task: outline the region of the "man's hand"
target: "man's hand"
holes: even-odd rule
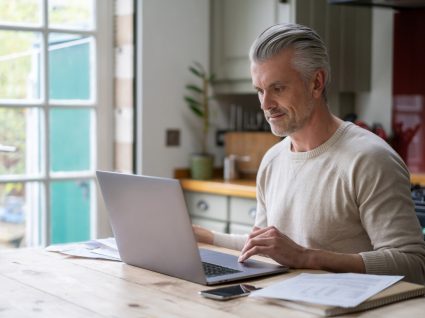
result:
[[[307,249],[297,244],[282,233],[273,226],[260,229],[259,227],[254,227],[244,247],[239,258],[240,263],[244,261],[250,257],[259,254],[267,256],[279,263],[294,268],[306,268],[307,253]]]
[[[239,258],[240,263],[244,261],[250,257],[258,254],[267,256],[279,263],[293,268],[318,269],[336,272],[344,272],[365,273],[365,266],[362,257],[358,254],[346,254],[314,249],[308,249],[297,244],[273,226],[270,226],[262,229],[255,227],[249,236]]]
[[[197,242],[202,243],[213,244],[213,233],[209,230],[200,226],[192,224],[192,228],[196,238]]]

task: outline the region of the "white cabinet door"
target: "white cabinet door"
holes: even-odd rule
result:
[[[256,199],[250,199],[235,197],[230,197],[230,223],[238,223],[251,226],[252,227],[254,225],[256,213]]]
[[[194,224],[207,228],[207,229],[222,233],[226,233],[227,231],[227,222],[217,221],[206,219],[199,217],[191,217],[192,224]]]
[[[289,4],[282,4],[281,1],[273,0],[212,0],[212,70],[215,74],[217,79],[216,90],[223,93],[230,92],[247,92],[254,93],[251,83],[248,52],[252,43],[259,34],[265,29],[281,20],[286,16],[289,16],[289,9],[285,11]]]
[[[184,191],[186,202],[190,215],[193,224],[199,225],[215,231],[229,233],[241,234],[250,233],[255,221],[256,211],[256,200],[252,199],[237,197],[189,191]]]
[[[332,83],[331,92],[336,95],[340,92],[357,92],[370,89],[371,8],[368,8],[329,4],[327,0],[291,0],[284,1],[276,0],[212,0],[212,36],[211,41],[212,71],[216,76],[217,80],[214,86],[216,93],[255,93],[252,87],[249,67],[250,65],[248,54],[250,46],[257,36],[268,27],[277,23],[299,23],[311,27],[317,31],[327,45],[331,60],[332,76]]]
[[[185,196],[186,202],[190,215],[202,218],[224,221],[227,222],[228,218],[228,209],[227,202],[228,198],[225,196],[216,195],[204,193],[186,191]]]

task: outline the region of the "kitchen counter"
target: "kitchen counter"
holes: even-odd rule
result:
[[[242,197],[247,198],[251,198],[255,199],[256,197],[255,180],[241,180],[225,181],[222,179],[215,179],[204,181],[205,180],[182,179],[180,181],[183,189],[187,191],[201,192],[221,195]]]
[[[412,174],[411,177],[411,183],[414,184],[418,184],[422,186],[425,186],[425,174]]]
[[[233,196],[243,197],[248,198],[256,198],[255,180],[240,180],[224,181],[223,179],[201,180],[196,180],[185,178],[180,180],[183,189],[188,191],[201,192],[213,194]],[[421,186],[425,186],[425,174],[411,174],[411,180],[412,184],[420,184]]]

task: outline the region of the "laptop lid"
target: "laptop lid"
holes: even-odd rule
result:
[[[179,182],[173,179],[130,175],[108,172],[96,171],[97,176],[105,203],[109,214],[111,226],[114,234],[121,259],[128,264],[206,285],[206,281],[197,245],[190,222],[189,216],[186,211],[184,198]]]
[[[121,258],[125,263],[202,284],[210,285],[252,277],[284,272],[288,269],[282,266],[251,260],[239,264],[236,256],[207,250],[199,250],[193,232],[182,189],[178,180],[173,179],[97,171],[97,176],[105,203],[109,214],[111,226],[115,237]],[[234,273],[210,277],[205,277],[202,261],[223,266],[234,269]]]

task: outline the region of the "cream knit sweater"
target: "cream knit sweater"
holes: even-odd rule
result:
[[[261,227],[273,225],[297,243],[305,247],[344,253],[361,253],[368,274],[390,274],[405,275],[407,281],[425,284],[425,245],[418,220],[415,214],[410,192],[409,173],[404,163],[389,145],[371,132],[345,121],[337,130],[332,137],[323,144],[311,151],[298,153],[290,151],[291,139],[287,138],[270,149],[263,158],[257,177],[257,212],[255,225]],[[248,236],[214,233],[214,243],[221,246],[241,250]]]

